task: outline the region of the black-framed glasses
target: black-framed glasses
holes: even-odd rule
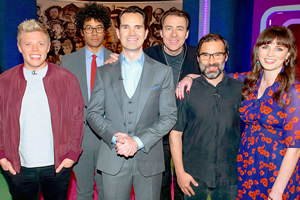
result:
[[[200,60],[205,61],[209,60],[211,56],[216,60],[220,60],[224,58],[226,54],[226,52],[218,52],[211,54],[207,53],[203,53],[199,55],[200,59]]]
[[[85,33],[90,34],[95,30],[97,34],[98,33],[103,33],[104,31],[104,27],[102,26],[98,26],[95,28],[93,28],[89,26],[85,28],[84,29]]]

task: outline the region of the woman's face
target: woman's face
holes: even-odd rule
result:
[[[273,70],[280,72],[283,66],[283,64],[284,60],[288,59],[288,58],[290,54],[285,46],[279,45],[275,39],[273,42],[269,44],[261,45],[258,49],[258,57],[261,64],[264,69],[268,71],[275,71]]]

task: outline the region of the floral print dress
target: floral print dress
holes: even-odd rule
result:
[[[261,73],[259,81],[255,87],[255,91],[244,100],[240,109],[241,118],[246,124],[245,128],[242,134],[239,152],[237,158],[238,182],[238,192],[236,200],[246,200],[263,199],[267,200],[268,195],[278,175],[281,164],[287,148],[300,148],[300,83],[296,82],[292,85],[289,91],[292,97],[291,104],[287,107],[283,109],[272,98],[273,93],[277,91],[279,86],[279,81],[276,79],[273,85],[267,88],[261,98],[257,99],[258,90],[263,73]],[[283,199],[300,200],[300,161],[298,160],[296,167],[288,183],[283,195]],[[283,95],[283,103],[288,99],[287,94]]]

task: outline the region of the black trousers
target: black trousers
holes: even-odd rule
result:
[[[21,167],[20,173],[13,175],[8,171],[2,171],[8,183],[10,192],[14,200],[38,200],[40,192],[41,190],[43,195],[44,200],[67,200],[68,189],[70,178],[71,168],[63,168],[59,173],[55,173],[54,165],[49,166],[32,168]]]
[[[163,174],[163,178],[161,192],[161,196],[160,200],[171,200],[171,185],[172,181],[171,164],[171,155],[170,148],[169,144],[163,144],[164,155],[165,165],[165,171]],[[175,171],[173,175],[174,191],[174,200],[182,200],[184,199],[184,195],[177,183],[176,175]]]

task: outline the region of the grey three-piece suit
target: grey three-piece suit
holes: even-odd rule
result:
[[[111,64],[105,65],[97,69],[94,87],[89,106],[87,119],[89,124],[96,133],[101,137],[99,154],[97,168],[104,173],[117,178],[128,161],[134,160],[138,169],[136,170],[144,177],[152,177],[162,173],[165,169],[164,165],[162,137],[167,134],[176,122],[176,118],[177,111],[174,97],[175,93],[173,81],[172,69],[156,61],[145,55],[145,60],[142,73],[136,90],[133,97],[129,98],[126,93],[123,84],[123,80],[120,61]],[[112,142],[112,136],[118,132],[126,133],[131,136],[136,136],[141,140],[144,145],[143,149],[138,150],[134,157],[128,159],[122,156],[117,155],[115,146]],[[159,199],[161,183],[161,177],[159,182],[149,185],[142,182],[134,183],[136,198],[137,200],[144,199]],[[117,179],[114,185],[107,185],[104,181],[104,191],[106,189],[115,191],[116,195],[113,199],[128,199],[127,193],[122,195],[122,191],[118,186],[118,181],[123,182]],[[156,194],[149,198],[142,198],[137,188],[146,189],[150,187],[155,187]]]

